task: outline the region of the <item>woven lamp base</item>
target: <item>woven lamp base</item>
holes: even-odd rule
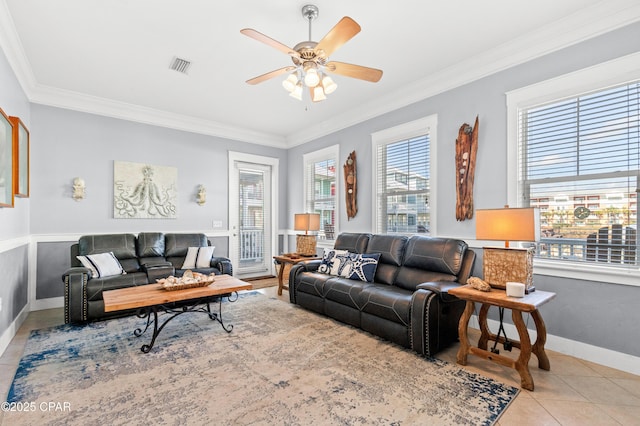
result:
[[[535,290],[533,283],[533,260],[535,249],[531,248],[527,249],[509,248],[483,247],[483,275],[485,281],[495,288],[506,289],[506,282],[517,282],[525,284],[525,292],[529,293]]]
[[[303,256],[316,256],[316,235],[296,235],[296,253],[297,253]]]

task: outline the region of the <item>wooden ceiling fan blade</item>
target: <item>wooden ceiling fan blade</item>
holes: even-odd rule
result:
[[[351,17],[343,17],[324,37],[317,45],[315,48],[316,52],[323,51],[325,57],[329,57],[340,47],[360,32],[361,28]]]
[[[265,81],[283,74],[294,71],[297,68],[294,66],[290,66],[269,72],[251,79],[245,82],[252,85],[258,84]]]
[[[356,65],[340,62],[333,61],[326,64],[325,68],[328,72],[344,76],[368,81],[373,82],[377,82],[381,79],[383,72],[382,70]]]
[[[247,36],[265,44],[283,52],[284,53],[291,56],[298,57],[300,56],[298,52],[287,46],[251,28],[246,28],[239,31],[243,34]]]

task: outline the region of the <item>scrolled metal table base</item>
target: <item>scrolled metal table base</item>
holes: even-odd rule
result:
[[[238,298],[237,291],[230,294],[211,296],[178,303],[180,304],[173,303],[169,305],[155,305],[139,309],[137,316],[140,318],[146,318],[146,324],[144,328],[137,328],[134,332],[135,337],[141,337],[150,327],[153,323],[153,334],[150,342],[141,346],[142,353],[149,353],[153,347],[159,334],[170,321],[179,315],[190,312],[202,312],[208,315],[211,320],[215,320],[222,326],[223,330],[229,333],[233,330],[233,324],[226,325],[222,318],[222,299],[226,296],[229,302],[235,302]],[[209,304],[218,302],[218,312],[213,312]],[[169,316],[159,325],[159,312]]]

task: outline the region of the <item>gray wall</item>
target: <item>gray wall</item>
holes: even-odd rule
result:
[[[475,220],[457,222],[455,218],[455,141],[459,127],[465,122],[472,123],[477,114],[480,120],[479,143],[475,176],[474,201],[476,208],[493,208],[503,206],[507,201],[507,116],[505,92],[639,51],[640,24],[635,24],[462,86],[289,150],[290,177],[289,188],[289,205],[292,211],[302,211],[304,204],[303,195],[303,154],[335,144],[340,144],[341,165],[352,150],[356,150],[358,161],[358,216],[347,222],[344,200],[340,199],[339,232],[371,232],[374,226],[372,220],[372,156],[371,133],[433,114],[438,116],[437,164],[437,200],[431,200],[437,211],[437,236],[458,237],[472,242],[475,238]],[[640,288],[612,284],[535,275],[536,288],[557,292],[557,298],[541,309],[550,334],[640,357],[640,345],[628,337],[637,334],[636,329],[640,319],[640,312],[637,308],[640,292]],[[482,256],[478,257],[475,274],[481,276]],[[342,195],[344,184],[341,176],[338,181]]]
[[[228,228],[228,151],[235,151],[279,159],[279,193],[285,195],[288,176],[286,151],[254,144],[234,141],[74,111],[40,105],[32,105],[33,132],[39,135],[32,140],[32,184],[31,232],[35,235],[45,234],[52,235],[156,231],[165,232],[225,232]],[[113,219],[113,166],[115,160],[176,167],[178,171],[178,219]],[[63,296],[60,274],[69,266],[68,242],[48,242],[38,244],[38,263],[36,285],[37,299]],[[86,199],[79,201],[71,199],[72,182],[75,177],[82,177],[86,184]],[[216,247],[215,255],[228,256],[228,238],[216,237],[211,241]],[[200,207],[195,201],[197,187],[201,184],[207,188],[207,203]],[[286,197],[282,196],[278,208],[281,213],[286,211]],[[213,220],[222,221],[222,228],[213,228]],[[285,215],[281,215],[279,226],[286,226]]]
[[[28,247],[25,242],[22,246],[15,248],[0,249],[0,270],[2,274],[2,281],[0,285],[0,297],[2,301],[2,310],[0,314],[0,337],[4,333],[22,310],[27,305],[28,273]],[[2,50],[0,50],[0,107],[7,115],[20,117],[27,127],[30,128],[31,120],[29,103]],[[30,233],[29,225],[30,205],[31,198],[15,198],[15,208],[0,208],[0,243],[15,239],[19,240],[28,237]]]
[[[2,298],[2,310],[0,313],[0,335],[6,331],[22,310],[28,304],[28,287],[27,283],[28,275],[28,246],[25,245],[0,253],[0,271],[2,271],[2,279],[0,287],[0,298]]]
[[[282,194],[286,193],[287,177],[287,154],[285,150],[229,140],[41,105],[32,105],[33,131],[37,136],[32,140],[33,188],[31,219],[32,234],[90,233],[197,230],[203,232],[214,231],[212,220],[220,220],[224,225],[216,231],[228,230],[228,152],[233,151],[280,158],[280,176],[279,187]],[[114,161],[124,161],[174,167],[178,168],[178,219],[113,219],[113,169]],[[71,197],[72,180],[79,176],[86,181],[86,199],[76,202]],[[207,203],[200,207],[195,201],[197,188],[201,183],[207,188]],[[278,209],[284,212],[286,205],[286,198],[282,198]],[[281,221],[280,226],[285,226],[287,222]]]

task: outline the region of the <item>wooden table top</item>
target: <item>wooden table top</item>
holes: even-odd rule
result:
[[[293,257],[285,255],[279,255],[277,256],[273,256],[274,259],[280,262],[292,263],[293,264],[303,261],[310,260],[317,260],[322,259],[322,257],[310,256],[304,256],[298,255],[297,257]]]
[[[120,289],[106,291],[103,293],[104,307],[105,312],[109,312],[146,307],[163,304],[207,297],[226,294],[242,290],[251,290],[253,285],[228,275],[217,275],[213,283],[207,286],[201,287],[170,291],[163,289],[161,284],[150,284]]]
[[[547,292],[538,290],[528,294],[521,298],[507,296],[505,290],[493,288],[488,292],[477,290],[468,285],[447,290],[448,293],[461,299],[481,303],[485,303],[510,309],[515,309],[524,312],[533,312],[540,306],[555,298],[556,294],[551,292]]]

